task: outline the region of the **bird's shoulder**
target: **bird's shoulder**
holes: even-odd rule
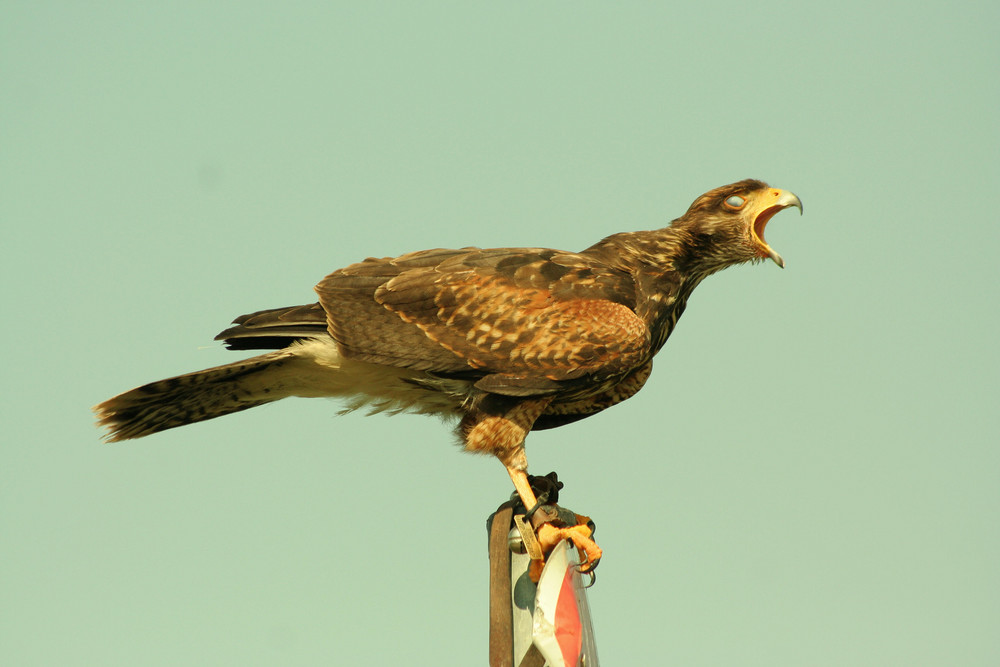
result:
[[[636,298],[634,281],[631,275],[592,255],[545,248],[484,248],[468,247],[457,249],[433,249],[408,253],[397,257],[369,258],[333,272],[317,285],[317,292],[337,293],[372,290],[393,301],[392,296],[417,291],[444,295],[463,286],[481,286],[488,284],[514,292],[544,290],[553,299],[604,299],[633,308]]]

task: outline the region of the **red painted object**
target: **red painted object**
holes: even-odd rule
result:
[[[550,667],[594,667],[598,665],[594,635],[583,577],[579,574],[577,554],[571,543],[564,541],[553,550],[542,572],[536,592],[532,634],[533,642]]]

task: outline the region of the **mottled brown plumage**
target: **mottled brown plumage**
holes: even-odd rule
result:
[[[349,408],[430,413],[459,418],[458,433],[468,450],[493,454],[505,464],[526,503],[534,499],[525,482],[524,436],[531,430],[557,426],[590,416],[634,395],[650,375],[653,357],[669,337],[693,289],[707,276],[730,265],[770,258],[780,265],[784,262],[763,240],[764,225],[779,209],[802,205],[795,196],[751,179],[706,192],[666,229],[615,234],[578,253],[536,248],[429,250],[393,258],[369,259],[334,272],[317,284],[318,303],[244,315],[219,336],[230,348],[274,350],[253,359],[152,383],[110,399],[94,408],[111,441],[134,438],[290,396],[332,396],[347,399]]]

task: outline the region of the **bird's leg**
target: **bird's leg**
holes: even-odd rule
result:
[[[532,488],[528,479],[526,469],[521,469],[507,465],[507,471],[511,478],[515,488],[526,510],[532,510],[538,503],[537,498]]]
[[[498,400],[482,402],[477,412],[467,415],[460,428],[467,450],[493,453],[503,462],[526,511],[530,512],[538,507],[538,499],[531,487],[527,474],[527,462],[524,450],[524,440],[535,421],[549,403],[550,398],[513,401]],[[580,552],[582,560],[589,565],[586,571],[593,570],[601,556],[601,550],[593,540],[585,517],[577,517],[584,523],[571,526],[557,526],[536,516],[533,523],[543,558],[563,539],[570,539]],[[536,560],[532,566],[532,579],[537,579],[545,560]]]
[[[580,515],[576,515],[577,525],[562,527],[555,527],[550,523],[542,523],[536,530],[539,543],[543,554],[547,554],[563,539],[571,540],[579,552],[582,563],[586,566],[582,571],[587,572],[593,570],[602,556],[602,551],[592,538],[593,533],[588,525],[590,518]],[[526,471],[508,466],[507,470],[526,510],[530,511],[538,505],[537,497],[530,485]]]

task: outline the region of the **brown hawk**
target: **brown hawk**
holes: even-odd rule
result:
[[[103,402],[94,409],[111,442],[141,437],[163,430],[228,414],[291,396],[346,398],[348,408],[413,412],[457,418],[457,434],[468,451],[493,454],[505,465],[526,508],[537,503],[526,476],[525,437],[529,431],[554,427],[591,416],[637,393],[650,375],[653,357],[669,337],[693,289],[707,276],[728,266],[769,258],[783,267],[783,260],[764,240],[764,227],[777,211],[802,204],[796,196],[756,180],[746,180],[709,191],[696,199],[685,214],[663,229],[615,234],[578,253],[536,248],[428,250],[393,258],[369,259],[331,273],[316,286],[319,303],[261,311],[243,316],[216,337],[235,350],[273,350],[256,357],[144,385]],[[569,535],[580,545],[587,535]]]

